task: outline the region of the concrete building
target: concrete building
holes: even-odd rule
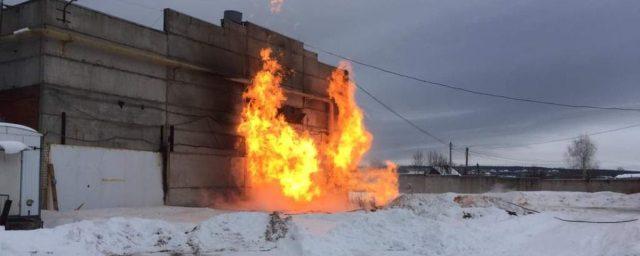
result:
[[[303,43],[246,21],[236,12],[226,12],[220,26],[168,9],[164,11],[164,31],[156,30],[80,6],[56,0],[32,0],[3,10],[0,32],[0,120],[33,127],[43,134],[41,198],[50,198],[51,191],[44,166],[53,163],[57,176],[74,180],[57,181],[70,191],[61,201],[70,200],[85,208],[121,205],[118,200],[107,205],[96,202],[111,198],[128,197],[115,192],[130,188],[132,195],[143,191],[146,173],[131,181],[124,172],[135,172],[142,168],[151,176],[158,176],[164,193],[164,204],[190,206],[210,205],[212,194],[242,191],[246,170],[243,164],[243,139],[235,133],[242,102],[241,94],[259,67],[259,49],[269,46],[282,56],[282,64],[291,71],[284,84],[288,98],[284,111],[297,128],[308,130],[320,140],[325,139],[330,127],[330,114],[333,108],[326,93],[327,79],[334,67],[318,62],[317,54],[304,49]],[[112,161],[103,161],[95,150],[102,150]],[[98,195],[86,199],[76,198],[79,194]],[[113,162],[123,162],[127,165],[113,166]],[[95,175],[86,175],[89,168]],[[128,150],[113,153],[109,150]],[[80,146],[91,148],[82,151]]]

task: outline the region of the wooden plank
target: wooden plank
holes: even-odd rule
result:
[[[7,221],[10,209],[11,209],[12,202],[13,201],[8,199],[6,200],[5,200],[2,211],[0,213],[0,226],[5,226],[7,225]]]
[[[53,204],[53,208],[55,211],[59,211],[59,205],[57,195],[57,190],[56,186],[57,182],[55,178],[55,172],[53,164],[48,164],[48,178],[50,186]]]

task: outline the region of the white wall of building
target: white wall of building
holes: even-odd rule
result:
[[[160,154],[153,152],[61,145],[51,145],[50,160],[54,166],[57,183],[57,192],[60,211],[68,211],[73,210],[83,205],[81,209],[115,208],[120,207],[138,207],[159,206],[163,205],[162,174],[162,162]]]
[[[21,179],[20,175],[21,167],[21,154],[4,154],[0,151],[0,194],[8,195],[10,198],[4,197],[0,197],[0,211],[6,199],[9,199],[13,201],[12,207],[9,213],[11,215],[18,215],[19,211],[20,193],[20,183]]]
[[[5,152],[0,152],[0,194],[9,194],[10,198],[13,202],[11,208],[10,215],[33,216],[39,215],[39,191],[40,155],[41,135],[31,128],[14,124],[4,123],[0,123],[0,141],[14,141],[21,142],[30,148],[15,154],[8,154]]]

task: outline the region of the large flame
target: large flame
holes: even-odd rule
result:
[[[341,63],[340,67],[333,72],[330,78],[328,92],[337,107],[337,115],[329,118],[337,119],[327,142],[316,141],[308,132],[295,130],[279,112],[286,99],[281,86],[283,78],[282,66],[272,56],[271,49],[263,49],[260,54],[262,59],[262,68],[256,75],[252,83],[243,95],[245,102],[237,132],[245,138],[248,175],[247,179],[249,194],[260,199],[253,199],[262,202],[260,208],[272,210],[315,210],[332,211],[348,209],[350,193],[364,193],[368,199],[376,205],[384,205],[398,195],[397,177],[394,163],[388,163],[387,168],[358,170],[364,154],[371,148],[372,135],[367,131],[363,122],[363,113],[355,101],[355,85],[349,77],[347,72],[350,68],[347,63]]]
[[[309,201],[321,192],[312,180],[312,175],[319,171],[318,151],[314,141],[307,133],[300,134],[293,129],[278,112],[286,98],[280,86],[282,79],[282,68],[277,61],[271,58],[271,49],[261,50],[261,55],[263,62],[263,69],[256,74],[253,83],[242,96],[248,103],[244,106],[242,114],[242,121],[238,128],[239,133],[246,137],[247,167],[250,173],[250,178],[249,182],[253,185],[259,185],[277,182],[282,189],[283,194],[296,200],[304,200]]]
[[[333,70],[330,80],[328,91],[330,98],[334,100],[338,108],[337,122],[335,123],[335,127],[331,133],[326,153],[331,161],[329,170],[332,181],[340,185],[348,185],[363,156],[371,148],[372,135],[365,129],[363,121],[363,112],[357,105],[355,98],[355,85],[349,78],[347,74],[351,68],[347,62],[341,62],[337,70]]]
[[[328,170],[331,183],[342,189],[369,193],[369,198],[377,205],[383,205],[397,197],[398,193],[398,183],[395,163],[387,161],[387,167],[382,169],[369,168],[358,172],[358,167],[365,153],[369,151],[373,137],[365,128],[363,111],[357,104],[355,97],[356,85],[348,76],[352,69],[348,62],[341,62],[338,68],[332,72],[328,90],[330,98],[334,100],[338,108],[337,122],[331,134],[326,152],[331,162]]]

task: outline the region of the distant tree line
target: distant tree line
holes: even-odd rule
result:
[[[588,135],[581,135],[570,143],[565,154],[566,161],[570,168],[582,170],[583,179],[590,179],[592,175],[592,170],[597,169],[598,165],[596,161],[595,155],[597,151],[597,146]],[[422,150],[416,150],[412,157],[412,166],[423,166],[427,165],[437,167],[450,168],[449,163],[445,155],[435,150],[429,151],[426,156]]]

